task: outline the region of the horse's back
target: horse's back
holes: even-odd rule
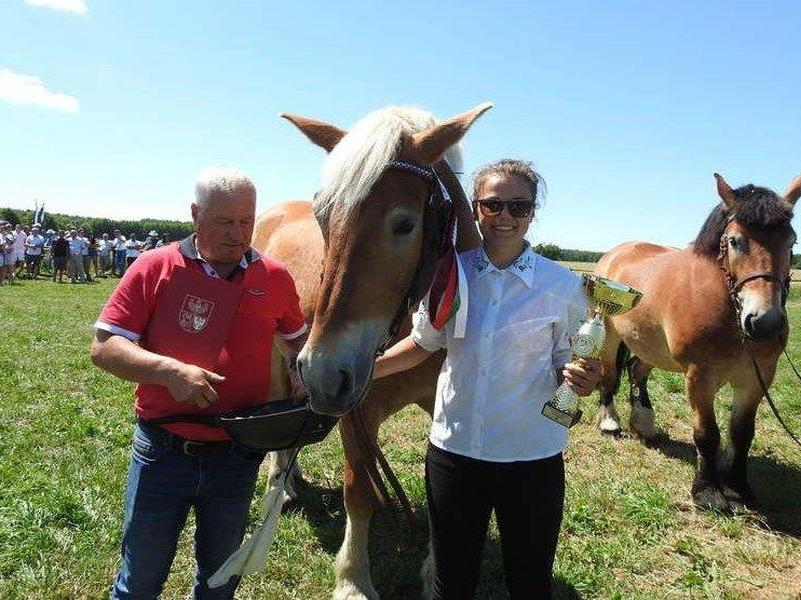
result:
[[[319,285],[324,249],[324,243],[320,229],[315,219],[310,202],[301,201],[289,201],[271,207],[259,216],[256,221],[252,241],[253,247],[266,256],[285,264],[293,278],[300,298],[301,307],[307,319],[311,319]]]
[[[598,275],[619,281],[620,274],[635,273],[643,268],[643,263],[649,262],[656,258],[677,253],[676,249],[641,241],[632,241],[620,244],[604,254],[596,266],[595,271]]]
[[[633,352],[649,363],[666,370],[683,370],[676,361],[671,350],[674,344],[671,334],[672,326],[671,311],[675,301],[674,295],[681,285],[675,285],[682,276],[683,251],[647,242],[635,241],[621,244],[604,254],[596,266],[595,272],[602,276],[631,286],[643,294],[641,301],[634,309],[610,320],[612,326],[619,337],[630,347]]]

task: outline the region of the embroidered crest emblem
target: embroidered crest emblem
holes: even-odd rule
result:
[[[179,314],[179,324],[182,329],[189,333],[199,333],[207,326],[211,314],[215,306],[214,302],[193,295],[187,294],[184,299]]]

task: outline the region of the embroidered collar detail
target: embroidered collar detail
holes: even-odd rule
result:
[[[480,248],[473,258],[472,265],[477,275],[481,276],[491,272],[497,272],[501,273],[508,272],[518,276],[529,288],[533,283],[533,276],[535,269],[537,260],[537,256],[531,248],[530,244],[526,240],[524,249],[518,257],[509,265],[504,269],[500,269],[490,261],[484,248]]]

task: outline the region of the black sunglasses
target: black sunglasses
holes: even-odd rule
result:
[[[508,210],[511,216],[517,218],[524,218],[529,216],[533,209],[533,202],[529,200],[513,200],[505,201],[494,199],[476,200],[476,202],[483,216],[494,216],[500,214],[505,206]]]

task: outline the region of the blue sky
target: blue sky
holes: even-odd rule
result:
[[[0,14],[0,206],[32,208],[36,199],[53,212],[128,218],[187,218],[194,178],[206,165],[231,164],[249,172],[259,188],[259,210],[284,199],[308,198],[315,189],[324,154],[277,114],[284,110],[349,126],[371,110],[391,104],[414,104],[445,118],[489,99],[496,106],[473,126],[464,143],[466,172],[504,155],[533,159],[548,183],[549,193],[530,237],[565,247],[604,250],[623,240],[640,239],[675,245],[688,243],[716,202],[712,173],[719,170],[733,186],[751,182],[781,191],[801,169],[801,83],[798,42],[801,2],[674,2],[349,2],[33,0],[2,0]]]

